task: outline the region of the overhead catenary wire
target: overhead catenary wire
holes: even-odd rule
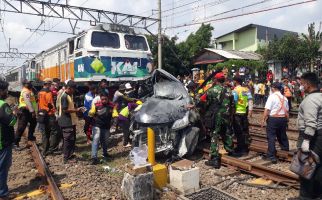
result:
[[[225,3],[229,1],[232,1],[230,0],[218,0],[214,2],[211,2],[204,4],[200,6],[198,6],[195,8],[193,8],[193,10],[203,9],[206,5],[207,7],[208,8],[221,4]],[[173,15],[176,16],[178,15],[181,16],[179,17],[184,16],[191,13],[192,9],[191,8],[187,9],[178,11]],[[162,16],[165,17],[172,16],[170,15],[164,15],[166,16]],[[180,15],[178,14],[180,14],[183,13],[185,14]]]
[[[209,19],[217,16],[229,13],[240,10],[251,7],[256,6],[261,4],[266,3],[270,1],[273,1],[271,0],[264,0],[262,1],[250,4],[248,4],[248,5],[233,9],[226,11],[216,14],[206,17],[205,19]]]
[[[179,25],[171,26],[172,27],[167,27],[167,29],[171,29],[176,28],[186,27],[196,25],[207,23],[211,23],[212,22],[225,20],[239,17],[249,15],[265,12],[266,12],[279,9],[290,7],[303,4],[309,3],[317,1],[318,0],[307,0],[309,1],[304,1],[296,3],[290,4],[287,5],[270,8],[254,11],[241,14],[229,16],[228,17],[224,17],[215,19],[200,21],[201,22],[187,23]]]
[[[153,12],[154,9],[148,9],[150,10],[146,10],[142,12],[135,14],[137,15],[141,15],[146,13]],[[173,5],[173,3],[166,3],[168,4],[164,4],[162,7],[163,10],[165,8]],[[179,0],[175,2],[178,3],[183,1],[187,1],[185,0]],[[157,14],[151,14],[153,15],[149,15],[152,16]],[[162,11],[161,12],[162,14]]]
[[[47,30],[45,31],[43,35],[41,35],[41,36],[38,40],[44,36],[47,32],[51,32],[53,28],[54,28],[60,24],[61,22],[65,20],[66,19],[61,19],[60,21]],[[90,0],[85,0],[84,2],[79,5],[81,6],[88,2]],[[66,17],[70,16],[72,14],[68,14]],[[37,41],[36,39],[32,44]],[[35,30],[37,30],[36,28]]]
[[[25,40],[21,46],[22,47],[31,39],[34,34],[38,31],[41,26],[45,21],[47,18],[48,17],[44,17],[41,21],[37,28],[33,31],[29,37]],[[57,0],[57,1],[53,7],[54,8],[60,1],[61,0]],[[51,9],[50,12],[49,11],[48,16],[52,11]]]

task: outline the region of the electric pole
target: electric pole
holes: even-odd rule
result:
[[[162,39],[161,30],[162,32],[161,27],[162,29],[161,22],[161,0],[158,0],[158,21],[159,19],[158,26],[158,68],[161,69],[162,69]]]

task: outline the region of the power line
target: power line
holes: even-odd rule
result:
[[[60,21],[50,28],[45,32],[44,33],[38,40],[44,36],[47,32],[52,32],[52,29],[56,27],[58,25],[63,21],[65,20],[63,19],[60,20]],[[82,6],[90,0],[85,0],[84,2],[79,5]],[[65,17],[67,17],[71,15],[71,12],[70,14]],[[36,42],[37,40],[32,43],[32,44]]]
[[[241,14],[231,16],[220,18],[215,19],[211,20],[207,20],[200,22],[191,23],[178,25],[166,28],[169,29],[184,27],[201,24],[205,23],[209,23],[213,22],[218,21],[229,19],[243,16],[255,14],[263,12],[265,12],[278,9],[290,7],[303,4],[309,3],[317,1],[318,0],[307,0],[309,1],[297,2],[299,3],[290,4],[282,6],[276,7],[260,10],[255,11]]]
[[[241,7],[226,11],[216,14],[206,17],[205,19],[209,19],[217,16],[229,13],[239,10],[240,10],[251,7],[262,4],[273,0],[265,0],[258,2],[254,3]]]
[[[212,7],[216,5],[222,4],[227,2],[231,0],[221,0],[214,2],[210,2],[197,7],[198,8],[192,8],[194,9],[198,9],[196,10],[204,8],[205,6]],[[191,9],[187,9],[176,12],[174,15],[175,16],[182,13],[186,13],[185,14],[178,16],[180,17],[185,15],[190,14],[192,9],[190,8]],[[172,15],[166,15],[163,17],[167,17]]]
[[[153,13],[153,9],[149,9],[151,10],[147,10],[139,13],[137,14],[139,15],[150,12],[152,11]],[[170,3],[163,5],[163,6],[162,10],[163,9],[166,7],[168,7],[172,5],[172,3]],[[180,0],[175,3],[178,3],[186,0]],[[153,14],[148,17],[150,17],[154,15],[155,15],[157,14]],[[166,10],[162,11],[160,12],[162,13],[166,11]],[[200,0],[198,1],[203,1],[201,0]]]
[[[22,48],[29,40],[29,38],[30,40],[32,36],[38,31],[41,26],[45,21],[47,17],[45,17],[45,18],[41,20],[41,22],[38,26],[31,34],[23,43],[21,46]],[[56,4],[52,7],[54,8],[60,1],[61,0],[57,0]],[[53,9],[47,14],[49,15],[53,10]]]

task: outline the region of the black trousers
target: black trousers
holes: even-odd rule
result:
[[[119,121],[119,126],[122,128],[124,140],[123,139],[123,144],[124,146],[128,144],[129,143],[131,143],[130,138],[130,129],[129,131],[130,125],[130,121],[128,120],[121,120],[123,121]]]
[[[322,165],[320,164],[316,170],[313,176],[310,180],[307,180],[303,178],[300,178],[300,199],[322,199]],[[322,130],[318,132],[317,132],[310,142],[310,149],[314,151],[320,157],[320,161],[321,163],[322,155]]]
[[[63,148],[64,160],[66,160],[70,159],[73,154],[75,149],[76,135],[76,126],[72,126],[68,127],[61,127],[62,132],[63,136]]]
[[[237,147],[236,151],[243,152],[248,152],[249,150],[250,141],[249,130],[249,125],[248,118],[247,114],[235,114],[234,119],[233,127],[237,141]]]
[[[35,116],[34,118],[33,118],[31,113],[26,109],[25,108],[21,108],[18,117],[18,125],[15,137],[15,144],[18,145],[25,130],[29,122],[28,139],[31,140],[34,138],[34,133],[37,123]]]
[[[267,121],[267,126],[266,128],[268,143],[267,157],[271,158],[275,158],[276,155],[275,140],[277,138],[282,150],[289,151],[289,143],[288,138],[286,134],[287,123],[287,119],[283,117],[269,117]]]
[[[44,130],[42,130],[42,152],[44,155],[49,152],[52,152],[58,150],[58,146],[61,138],[60,133],[58,129],[58,124],[57,124],[55,115],[51,115],[47,117],[44,124],[43,123]]]
[[[292,108],[292,97],[287,97],[289,109],[290,111]]]

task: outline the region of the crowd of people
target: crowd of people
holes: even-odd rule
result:
[[[87,139],[87,144],[91,145],[91,164],[95,165],[99,163],[98,151],[100,144],[103,152],[103,160],[109,160],[108,148],[108,142],[110,131],[123,130],[123,145],[125,149],[131,147],[130,130],[130,114],[141,108],[143,102],[138,99],[135,90],[130,83],[120,84],[116,92],[111,92],[108,88],[108,81],[102,80],[98,85],[91,83],[87,83],[88,92],[84,96],[83,106],[75,107],[74,96],[77,84],[72,80],[67,80],[61,89],[58,83],[52,79],[46,78],[43,82],[43,88],[35,95],[31,82],[27,80],[23,81],[23,88],[20,94],[18,109],[13,112],[10,106],[5,102],[8,92],[8,83],[0,80],[0,198],[5,198],[8,194],[7,178],[12,159],[12,143],[15,150],[20,151],[20,141],[25,129],[29,124],[27,140],[35,141],[34,133],[37,123],[42,134],[41,152],[44,156],[62,154],[64,163],[73,163],[77,161],[74,156],[76,137],[76,123],[81,116],[85,121],[83,129]],[[267,152],[263,159],[269,160],[273,163],[277,163],[275,141],[276,137],[283,151],[289,151],[289,145],[286,131],[289,118],[289,112],[294,94],[300,94],[303,99],[299,107],[298,126],[300,134],[298,146],[301,151],[306,152],[314,151],[321,159],[322,155],[322,131],[322,95],[318,89],[318,77],[313,73],[307,73],[293,83],[286,79],[281,82],[277,81],[273,82],[273,75],[269,74],[265,84],[261,81],[251,81],[245,82],[239,75],[230,80],[223,72],[212,73],[212,78],[197,83],[191,75],[186,76],[182,81],[194,100],[192,105],[187,105],[186,109],[198,109],[202,119],[204,128],[211,136],[210,159],[204,163],[217,169],[221,168],[221,155],[219,151],[219,138],[223,140],[223,145],[229,156],[240,157],[248,155],[251,139],[249,132],[249,119],[252,115],[253,105],[264,105],[265,109],[262,120],[262,126],[266,125],[268,144]],[[321,197],[322,177],[322,167],[318,166],[314,175],[310,180],[301,178],[300,196],[307,199]],[[237,138],[237,144],[234,148],[233,137]],[[14,126],[18,118],[18,124],[15,132]],[[304,99],[304,93],[307,95]]]
[[[297,147],[302,154],[306,154],[306,161],[302,160],[303,164],[300,170],[306,174],[308,169],[312,170],[309,165],[317,166],[312,177],[308,178],[300,175],[300,199],[322,199],[322,168],[319,161],[322,156],[322,94],[319,88],[319,80],[316,74],[309,72],[304,74],[299,78],[291,82],[285,77],[281,82],[277,80],[271,83],[273,79],[273,74],[269,71],[266,83],[255,81],[254,85],[251,81],[242,81],[241,77],[236,76],[231,80],[227,79],[223,73],[217,73],[201,90],[201,96],[195,96],[195,100],[200,102],[196,106],[205,109],[204,119],[206,128],[208,128],[211,134],[210,159],[204,163],[218,169],[221,165],[221,157],[218,151],[219,147],[219,135],[222,139],[224,148],[228,153],[229,156],[237,157],[246,156],[249,152],[250,139],[248,127],[248,117],[252,117],[253,101],[255,101],[255,105],[264,105],[264,111],[261,124],[262,128],[266,123],[266,130],[268,145],[266,154],[262,159],[271,161],[275,165],[277,162],[275,141],[277,140],[280,146],[281,150],[289,151],[289,141],[286,133],[289,120],[289,112],[292,107],[292,101],[294,97],[299,105],[297,122],[299,131],[299,135]],[[186,87],[190,89],[189,85],[197,85],[192,83],[191,79],[185,79]],[[232,137],[235,136],[237,140],[236,148],[233,148]],[[192,91],[196,88],[192,86]]]
[[[76,88],[76,83],[72,80],[65,81],[62,87],[59,87],[59,83],[49,78],[43,79],[43,88],[36,94],[33,88],[32,82],[26,79],[22,83],[23,88],[20,93],[18,108],[12,109],[5,101],[8,94],[8,83],[4,81],[0,81],[0,199],[5,199],[8,194],[8,188],[7,183],[8,173],[12,160],[12,149],[18,151],[22,150],[21,144],[21,138],[28,125],[27,141],[36,141],[34,134],[38,123],[38,128],[41,133],[41,143],[40,150],[43,156],[63,154],[63,163],[73,163],[77,161],[75,154],[74,156],[76,139],[76,128],[79,118],[83,118],[85,121],[83,130],[86,135],[88,144],[91,145],[91,164],[95,165],[103,161],[98,158],[98,151],[100,144],[103,151],[103,160],[107,161],[111,158],[108,152],[108,141],[111,127],[114,126],[114,130],[120,127],[124,135],[123,144],[125,148],[131,147],[130,133],[129,131],[130,121],[129,117],[131,112],[139,109],[142,102],[135,98],[135,92],[130,83],[121,84],[112,98],[108,88],[108,82],[104,79],[97,85],[90,82],[87,85],[88,91],[84,98],[84,106],[76,107],[74,95]],[[13,130],[17,120],[18,123],[16,131]]]
[[[274,82],[277,83],[275,82],[281,83],[282,87],[281,89],[281,93],[288,99],[288,102],[290,110],[299,106],[303,99],[304,95],[304,88],[301,84],[300,79],[301,78],[297,77],[296,78],[292,80],[288,78],[283,78],[280,82],[277,78]],[[255,79],[254,81],[250,80],[246,83],[252,92],[254,96],[254,105],[261,107],[264,106],[268,98],[272,91],[271,88],[273,82],[269,79],[265,80],[261,80]],[[296,106],[296,107],[292,106],[295,102]]]

